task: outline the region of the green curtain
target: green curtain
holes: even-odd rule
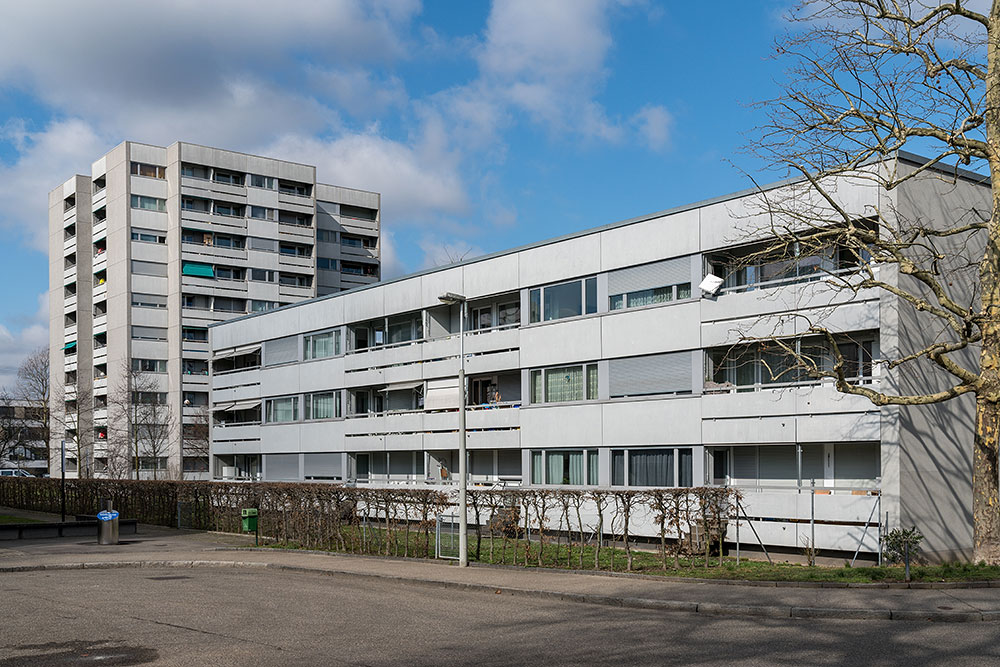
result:
[[[583,451],[571,451],[566,454],[569,460],[569,474],[568,483],[572,485],[583,485],[585,481],[584,478],[584,455]]]
[[[548,369],[545,374],[545,402],[579,401],[584,399],[583,370],[581,366]]]
[[[547,476],[546,483],[551,484],[564,484],[568,482],[564,477],[565,462],[564,464],[565,453],[559,452],[555,452],[551,451],[546,453],[547,461]]]

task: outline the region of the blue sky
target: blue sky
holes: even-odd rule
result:
[[[739,152],[760,117],[747,104],[773,96],[782,65],[770,59],[785,3],[778,1],[683,3],[630,0],[511,0],[507,2],[427,1],[289,0],[280,4],[236,1],[144,3],[115,0],[97,5],[74,2],[19,3],[6,8],[0,33],[0,225],[6,241],[0,248],[0,284],[8,286],[0,303],[0,386],[10,384],[12,370],[27,352],[47,341],[46,201],[48,191],[75,173],[89,173],[90,162],[125,139],[164,145],[182,140],[317,164],[319,180],[383,193],[384,273],[387,277],[696,201],[750,186],[744,170],[768,181],[778,177]]]

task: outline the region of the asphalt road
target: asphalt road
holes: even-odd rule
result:
[[[0,575],[0,665],[198,665],[403,665],[498,664],[565,665],[598,664],[631,665],[761,665],[928,664],[969,665],[1000,664],[999,627],[993,623],[952,624],[891,621],[828,621],[722,618],[691,614],[627,609],[441,589],[333,575],[308,574],[255,570],[153,568],[9,573]]]

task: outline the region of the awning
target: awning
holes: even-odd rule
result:
[[[259,351],[261,347],[260,343],[253,344],[224,350],[215,353],[212,360],[218,360],[230,357],[253,353]]]
[[[417,382],[410,382],[390,384],[383,388],[379,389],[380,392],[385,392],[407,390],[411,390],[424,387],[422,380]]]
[[[203,264],[191,262],[184,262],[182,265],[182,275],[211,278],[214,278],[214,270],[212,265]]]
[[[66,350],[72,349],[76,347],[77,343],[76,341],[73,341],[66,344],[63,349]]]
[[[250,400],[238,401],[225,408],[225,411],[236,411],[245,410],[257,407],[261,404],[261,399],[252,399]]]
[[[213,405],[212,410],[214,412],[220,412],[227,411],[236,403],[230,402],[222,403]]]

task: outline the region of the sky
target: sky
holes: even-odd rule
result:
[[[386,278],[678,206],[752,186],[749,177],[776,180],[742,150],[761,116],[750,104],[776,96],[783,64],[772,59],[775,38],[784,30],[785,0],[677,3],[666,0],[436,0],[284,0],[280,3],[185,0],[157,3],[110,0],[98,4],[51,0],[7,5],[0,26],[0,235],[0,286],[0,386],[12,386],[19,361],[48,340],[47,196],[52,190],[125,139],[164,146],[179,140],[317,165],[318,181],[381,192],[383,273]]]

